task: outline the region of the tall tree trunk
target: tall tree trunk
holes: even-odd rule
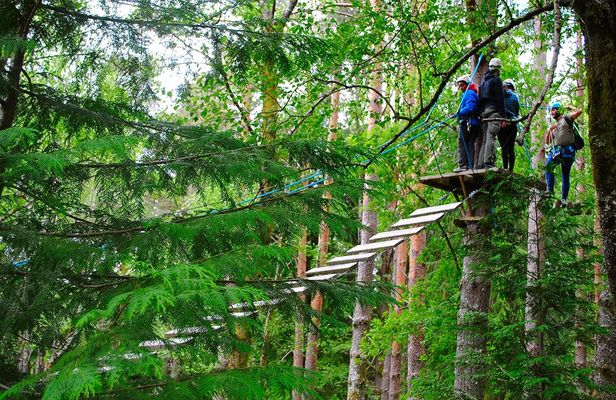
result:
[[[408,287],[411,291],[416,283],[425,277],[426,271],[425,265],[418,262],[418,258],[425,247],[427,242],[425,233],[422,232],[417,235],[413,235],[410,240],[409,261],[409,268]],[[413,380],[418,377],[423,364],[421,358],[425,353],[422,343],[423,339],[423,335],[419,332],[418,334],[410,335],[408,339],[407,360],[407,388],[410,390],[413,384]],[[413,398],[408,400],[414,400]]]
[[[534,45],[535,54],[534,63],[534,69],[538,72],[538,76],[541,81],[540,85],[543,86],[545,84],[547,63],[547,53],[541,35],[542,23],[541,16],[537,16],[533,21],[533,28],[535,36]],[[536,156],[531,159],[532,168],[536,169],[543,162],[542,155],[543,153],[537,150],[543,147],[543,133],[546,131],[547,127],[544,119],[540,119],[535,122],[535,129],[531,129],[531,142],[530,149],[532,154],[536,154]]]
[[[489,299],[491,286],[489,281],[474,270],[481,261],[473,251],[477,246],[477,237],[490,234],[476,222],[469,222],[466,227],[464,237],[464,245],[471,252],[464,257],[463,268],[460,285],[460,303],[457,321],[458,328],[454,390],[456,397],[463,399],[483,399],[486,381],[485,375],[486,339],[485,332],[487,328],[489,305]],[[486,216],[486,208],[480,207],[475,212],[475,216]]]
[[[376,374],[376,378],[375,383],[379,385],[378,388],[380,395],[381,400],[389,400],[390,374],[391,370],[392,358],[391,348],[387,353],[382,363],[382,368],[380,372],[377,368]]]
[[[353,329],[349,366],[347,400],[365,399],[366,361],[360,349],[360,343],[369,326],[371,318],[371,307],[356,303],[352,321]],[[369,110],[367,130],[371,133],[383,112],[382,101],[379,95],[382,91],[383,79],[382,75],[383,65],[378,61],[373,67],[371,74],[371,87],[375,90],[369,90],[368,95],[369,103],[368,112]],[[360,231],[360,244],[367,244],[370,237],[376,233],[376,213],[370,209],[370,200],[367,192],[363,195],[361,215],[361,221],[367,228]],[[374,262],[359,263],[356,281],[360,284],[372,281]],[[373,11],[377,12],[381,9],[380,0],[370,0],[370,4]],[[366,173],[365,178],[366,182],[377,181],[376,175]]]
[[[530,196],[528,214],[528,247],[527,270],[525,317],[525,345],[529,358],[537,358],[543,356],[543,339],[542,334],[538,327],[542,322],[542,311],[539,307],[539,303],[536,297],[537,290],[536,283],[539,279],[545,259],[545,240],[543,227],[545,223],[545,216],[541,208],[541,194],[539,190],[533,189]],[[529,389],[526,393],[527,398],[539,398],[542,390],[541,386]]]
[[[577,86],[576,95],[579,98],[578,103],[583,105],[584,91],[583,68],[583,56],[582,58],[583,43],[582,34],[578,31],[576,38],[576,47],[578,56],[576,57],[577,75],[576,82]],[[580,368],[585,368],[587,365],[587,353],[586,344],[579,340],[576,341],[575,364]],[[576,171],[581,175],[584,171],[586,166],[586,162],[583,154],[576,155],[576,161],[575,159]],[[576,250],[576,254],[578,258],[582,259],[586,258],[586,250],[582,247],[578,247]],[[577,193],[584,193],[586,190],[584,183],[580,180],[577,186]],[[584,235],[589,234],[580,226],[580,235]]]
[[[398,302],[402,301],[403,291],[403,287],[405,284],[407,269],[407,250],[408,248],[407,241],[405,241],[395,248],[395,264],[394,283],[397,287],[396,290],[395,297]],[[389,382],[388,399],[394,400],[398,398],[400,389],[401,369],[401,363],[402,357],[400,344],[396,340],[392,344],[391,352],[390,377]],[[402,311],[399,305],[394,305],[394,312],[399,315]]]
[[[600,322],[611,334],[599,336],[596,358],[597,382],[603,384],[616,384],[616,328],[614,296],[616,292],[616,163],[616,124],[613,119],[616,112],[616,9],[613,2],[594,0],[572,2],[572,6],[582,21],[581,25],[585,38],[586,72],[588,91],[589,139],[593,165],[593,178],[597,193],[598,209],[604,252],[603,271],[607,274],[608,286],[601,296],[600,307]],[[609,395],[605,398],[616,398],[616,395]]]
[[[30,359],[32,354],[32,350],[31,345],[28,341],[30,336],[28,331],[22,331],[21,334],[22,339],[19,340],[18,344],[20,348],[18,357],[17,358],[17,369],[20,373],[25,374],[29,374],[30,370]]]
[[[352,340],[350,354],[347,400],[357,400],[365,398],[366,364],[365,356],[360,349],[360,344],[369,326],[371,319],[371,306],[356,303],[352,321]],[[368,239],[376,233],[377,221],[376,213],[370,207],[370,200],[368,193],[364,193],[362,204],[361,221],[365,228],[360,231],[360,242],[364,244],[368,243]],[[373,276],[374,261],[359,263],[357,274],[357,284],[363,284],[372,282]],[[368,182],[377,180],[376,175],[369,174],[365,176]]]
[[[297,368],[304,368],[304,354],[303,350],[304,346],[304,322],[301,314],[298,314],[295,324],[293,358],[293,366]],[[298,278],[305,278],[306,274],[307,262],[306,245],[307,247],[307,230],[304,228],[298,244],[298,254],[296,266],[297,268],[296,274]],[[302,396],[293,390],[292,396],[293,400],[301,400]],[[305,302],[305,296],[301,294],[300,298]]]
[[[320,322],[317,318],[313,318],[311,326],[308,333],[306,354],[305,367],[307,369],[316,370],[317,366],[318,348],[318,327]],[[325,266],[328,256],[328,249],[330,233],[329,227],[323,222],[321,222],[318,243],[318,254],[317,267]],[[331,97],[332,113],[329,120],[329,126],[328,141],[335,141],[337,138],[337,134],[339,118],[340,100],[340,92],[335,92]],[[311,302],[311,306],[317,313],[322,310],[323,299],[321,294],[317,293]],[[327,199],[331,199],[331,193],[325,192],[323,196]]]

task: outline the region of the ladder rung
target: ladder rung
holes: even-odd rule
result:
[[[423,225],[434,222],[443,217],[446,214],[442,212],[438,213],[409,218],[407,219],[403,219],[399,221],[392,225],[392,227],[415,226]]]
[[[347,251],[348,255],[349,254],[361,253],[366,251],[383,250],[391,248],[396,246],[401,243],[404,239],[396,239],[392,240],[372,243],[361,245],[356,246]]]
[[[318,281],[319,280],[328,280],[338,275],[339,274],[329,274],[325,275],[316,275],[305,278],[308,280]]]
[[[430,207],[418,209],[411,213],[410,217],[413,217],[438,213],[441,212],[447,212],[452,211],[458,208],[463,202],[454,203],[442,205]]]
[[[369,240],[372,242],[386,239],[401,238],[405,238],[412,235],[419,233],[425,226],[418,226],[420,227],[415,227],[407,229],[396,230],[379,233],[373,236]]]
[[[334,265],[343,264],[351,262],[363,262],[368,261],[375,257],[377,253],[372,252],[370,253],[365,253],[343,256],[336,257],[330,260],[325,264],[329,265]]]
[[[160,340],[151,340],[142,342],[139,346],[142,347],[147,348],[151,350],[158,350],[162,349],[166,347],[175,347],[189,342],[193,340],[192,336],[187,338],[173,338],[166,341]]]
[[[306,272],[306,275],[316,275],[330,273],[334,272],[338,273],[342,273],[357,265],[357,261],[352,263],[341,264],[330,266],[325,266],[311,269]]]

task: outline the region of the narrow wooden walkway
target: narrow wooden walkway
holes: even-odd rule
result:
[[[394,248],[408,238],[419,233],[429,225],[440,220],[449,213],[462,207],[463,201],[453,203],[417,209],[406,218],[400,220],[391,225],[387,230],[373,235],[366,244],[354,246],[343,255],[337,256],[328,260],[324,266],[313,268],[306,272],[306,280],[315,281],[329,281],[353,273],[360,262],[372,261],[387,251]],[[457,197],[461,197],[468,203],[466,207],[467,211],[456,223],[474,219],[472,213],[471,194],[480,189],[488,183],[495,183],[514,175],[509,171],[496,168],[469,170],[457,173],[450,173],[420,177],[420,183],[454,193]],[[189,327],[178,329],[172,329],[165,333],[165,338],[141,343],[141,347],[154,351],[189,343],[194,340],[194,336],[213,330],[221,329],[223,322],[221,317],[205,317],[210,326]],[[230,306],[231,315],[237,318],[247,317],[255,314],[258,309],[278,304],[283,299],[273,299],[251,303],[239,303]],[[288,289],[289,294],[300,294],[308,290],[298,279],[298,285]]]

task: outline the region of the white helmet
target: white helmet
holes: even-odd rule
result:
[[[509,78],[507,80],[506,78],[503,82],[504,85],[509,86],[514,90],[515,90],[515,84],[513,80]]]
[[[489,69],[493,69],[500,68],[502,67],[502,63],[500,59],[496,58],[492,58],[489,63]]]
[[[456,83],[464,82],[468,84],[470,83],[470,77],[468,75],[464,75],[457,78]]]

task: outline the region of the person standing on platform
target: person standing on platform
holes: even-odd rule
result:
[[[503,168],[513,172],[515,161],[515,153],[514,149],[515,139],[517,135],[517,123],[513,122],[505,122],[505,126],[501,128],[498,135],[498,139],[502,150]],[[515,92],[515,85],[512,79],[505,79],[503,88],[504,94],[505,116],[510,119],[518,119],[520,107],[518,97]]]
[[[469,169],[473,169],[474,165],[474,154],[475,142],[480,133],[480,122],[478,117],[479,105],[478,89],[476,85],[470,82],[470,77],[466,76],[462,76],[457,79],[458,88],[462,93],[462,100],[457,115],[459,124],[457,154],[458,167],[452,172],[462,172]]]
[[[560,103],[553,103],[549,110],[556,123],[550,127],[545,137],[546,149],[546,161],[545,165],[546,169],[545,175],[548,193],[553,194],[554,190],[555,180],[554,170],[557,165],[561,165],[562,184],[561,195],[561,199],[556,201],[555,207],[568,207],[567,201],[570,187],[570,173],[575,158],[573,122],[581,115],[582,111],[571,106],[562,107]],[[567,115],[561,115],[562,108],[566,108],[571,112]]]
[[[478,168],[494,168],[496,157],[496,143],[499,130],[507,124],[501,120],[505,118],[505,112],[503,84],[500,78],[500,70],[502,66],[501,60],[497,58],[492,58],[489,63],[489,70],[486,74],[483,81],[480,86],[479,95],[480,100],[479,107],[481,123],[482,144],[478,159]]]

